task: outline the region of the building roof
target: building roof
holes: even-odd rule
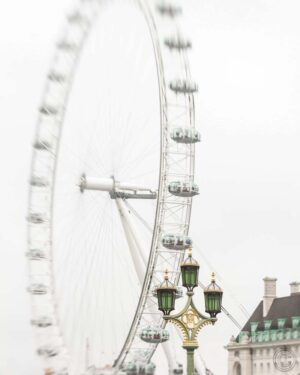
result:
[[[259,322],[257,329],[258,332],[264,330],[264,320],[272,320],[272,323],[270,329],[278,329],[277,319],[286,319],[285,323],[284,328],[292,328],[292,317],[300,317],[300,293],[294,293],[289,296],[285,297],[275,298],[266,317],[263,316],[263,301],[260,302],[247,322],[241,331],[247,331],[251,332],[251,322]]]

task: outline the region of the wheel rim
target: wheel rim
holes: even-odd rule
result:
[[[190,78],[185,49],[176,51],[175,55],[166,43],[166,39],[172,32],[179,36],[178,26],[172,14],[167,14],[153,5],[140,1],[135,1],[146,19],[153,45],[159,85],[161,136],[161,152],[158,195],[151,247],[142,290],[130,329],[124,344],[114,364],[116,370],[122,368],[126,363],[137,359],[145,364],[149,362],[157,345],[142,343],[138,336],[139,329],[150,324],[163,327],[164,323],[159,313],[152,308],[156,303],[151,291],[162,279],[165,267],[171,271],[171,280],[177,284],[179,277],[179,266],[183,256],[183,250],[167,249],[161,245],[161,237],[167,233],[188,235],[192,197],[170,194],[169,184],[177,180],[193,184],[194,164],[194,144],[174,142],[170,137],[170,132],[179,127],[194,129],[194,109],[193,92],[186,93],[175,92],[174,87],[170,89],[168,85],[172,80],[177,88],[182,88],[182,82],[175,82],[176,74],[188,81]],[[82,2],[79,9],[67,22],[68,27],[65,35],[59,42],[56,55],[50,71],[40,111],[38,128],[35,140],[31,179],[31,186],[28,217],[29,225],[29,251],[43,249],[43,256],[37,261],[30,258],[30,286],[42,285],[46,286],[46,293],[33,294],[33,323],[42,318],[51,320],[51,326],[45,327],[35,325],[38,335],[39,353],[45,357],[48,366],[58,373],[68,368],[72,374],[78,371],[73,369],[66,349],[63,329],[59,311],[59,302],[57,298],[57,281],[55,276],[55,259],[53,251],[53,223],[55,216],[53,209],[53,198],[57,175],[57,158],[62,126],[65,120],[65,110],[80,54],[96,14],[101,8],[101,2]],[[175,71],[166,69],[174,59],[179,61]],[[68,70],[63,73],[68,78],[64,82],[61,74],[63,67]],[[79,22],[80,26],[75,34],[72,27]],[[166,23],[168,34],[164,32],[160,34],[159,26],[162,31]],[[67,68],[64,67],[64,59],[68,59]],[[57,92],[53,96],[53,83]]]

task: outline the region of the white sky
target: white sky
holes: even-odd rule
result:
[[[188,0],[187,27],[193,37],[194,52],[191,59],[193,75],[200,88],[197,100],[199,126],[203,140],[197,155],[197,179],[202,194],[194,203],[191,233],[210,261],[223,276],[230,289],[251,312],[262,296],[262,278],[266,275],[278,277],[278,295],[289,294],[288,282],[299,278],[300,164],[300,45],[299,0],[263,0]],[[0,374],[13,375],[31,375],[39,373],[40,364],[35,354],[34,340],[29,322],[29,298],[25,291],[27,284],[26,263],[24,257],[26,249],[26,224],[27,184],[36,112],[54,44],[68,0],[37,1],[9,1],[0,3],[0,98],[1,106],[0,169],[2,173],[0,201],[0,247],[2,255],[0,265]],[[204,355],[208,365],[218,375],[226,374],[226,352],[222,349],[236,329],[222,318],[215,328],[207,328],[200,337]],[[217,364],[214,359],[217,354],[220,359]]]

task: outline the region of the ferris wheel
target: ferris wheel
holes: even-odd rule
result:
[[[154,291],[168,268],[170,281],[178,285],[180,264],[192,241],[188,235],[193,197],[200,193],[194,181],[195,147],[200,140],[200,134],[195,128],[194,95],[199,88],[191,78],[187,54],[193,45],[180,28],[180,21],[183,11],[179,3],[156,0],[129,0],[123,1],[81,0],[68,15],[51,64],[41,102],[33,148],[28,215],[28,258],[30,281],[28,289],[32,302],[32,324],[36,332],[38,345],[37,352],[45,361],[45,368],[55,375],[101,374],[105,371],[154,374],[155,365],[150,361],[160,342],[168,360],[169,368],[176,372],[176,362],[170,349],[169,336],[157,305]],[[177,297],[182,295],[179,287]]]

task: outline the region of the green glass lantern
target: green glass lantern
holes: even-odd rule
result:
[[[168,276],[168,272],[166,271],[164,282],[156,289],[158,301],[158,307],[160,311],[162,311],[164,315],[169,315],[171,311],[173,311],[175,307],[175,298],[177,289],[175,285],[170,282]]]
[[[215,318],[221,311],[222,305],[222,300],[223,292],[221,288],[216,284],[215,278],[215,274],[213,272],[212,276],[212,280],[210,285],[204,289],[205,305],[205,311],[210,314],[211,318]]]
[[[198,286],[198,280],[199,266],[198,262],[194,259],[192,257],[192,250],[190,247],[189,253],[187,258],[181,265],[181,267],[182,285],[187,288],[188,292],[193,292],[193,289]]]

